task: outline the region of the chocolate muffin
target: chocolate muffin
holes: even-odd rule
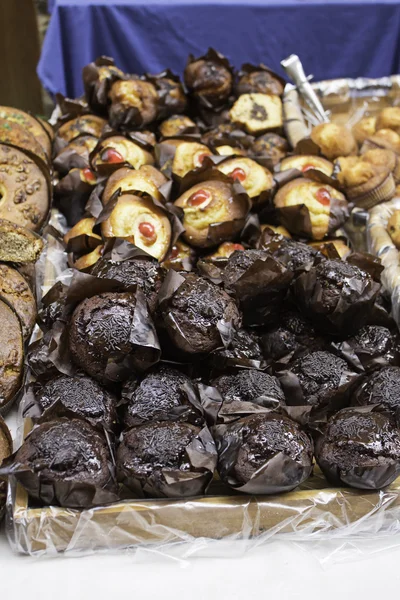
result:
[[[288,269],[297,274],[307,271],[320,261],[324,260],[324,256],[320,252],[308,245],[279,235],[280,234],[271,235],[267,228],[262,234],[260,239],[259,248],[267,251],[276,259],[287,267]]]
[[[204,421],[194,386],[190,378],[183,373],[167,366],[161,366],[146,375],[138,386],[136,380],[125,382],[122,392],[122,398],[127,404],[123,423],[125,428],[141,425],[151,421],[179,421],[189,423],[193,425],[201,425]]]
[[[223,397],[224,403],[241,402],[251,402],[267,408],[272,408],[276,409],[285,403],[285,397],[278,379],[264,372],[253,369],[245,369],[236,373],[230,374],[222,375],[213,381],[212,385],[216,387]]]
[[[312,472],[313,450],[312,442],[305,432],[301,430],[298,424],[286,417],[272,413],[248,416],[230,425],[219,425],[213,428],[218,454],[218,471],[221,478],[225,483],[238,491],[253,494],[274,494],[292,490],[308,478]]]
[[[128,378],[134,367],[139,369],[146,366],[147,354],[144,347],[140,345],[138,339],[134,341],[134,334],[141,336],[139,330],[142,326],[145,332],[153,326],[146,314],[142,314],[140,306],[140,327],[135,321],[135,312],[138,302],[137,294],[129,293],[119,293],[107,292],[84,300],[77,306],[72,316],[69,328],[69,347],[74,362],[88,374],[102,383],[110,383],[116,381],[122,381]]]
[[[381,367],[389,365],[399,364],[399,341],[397,336],[391,334],[390,330],[386,327],[382,326],[367,325],[362,328],[354,336],[334,345],[337,351],[343,354],[347,361],[351,363],[356,369],[369,372]]]
[[[360,375],[352,371],[345,360],[329,352],[322,350],[317,350],[303,355],[289,365],[287,369],[277,373],[285,395],[287,404],[291,406],[308,406],[314,409],[324,408],[330,411],[345,407],[349,402],[349,396]]]
[[[162,497],[186,497],[204,494],[213,476],[213,472],[216,465],[216,451],[212,438],[208,431],[187,423],[166,421],[146,424],[138,427],[134,427],[125,434],[117,452],[117,476],[119,481],[123,483],[139,496]]]
[[[33,389],[35,407],[40,414],[36,415],[40,422],[52,420],[56,417],[63,417],[83,419],[96,429],[102,430],[115,431],[118,423],[116,410],[117,398],[103,388],[95,380],[83,375],[78,375],[71,377],[63,374],[43,384],[34,384]],[[28,412],[34,416],[32,412],[33,407]]]
[[[21,324],[16,312],[5,302],[0,299],[0,320],[1,324],[0,335],[0,413],[8,408],[22,383],[24,353],[23,350],[23,338]]]
[[[316,459],[325,476],[331,484],[340,486],[345,485],[361,489],[381,489],[391,484],[400,473],[400,433],[389,417],[366,408],[349,408],[340,411],[329,420],[325,433],[318,441],[316,445]]]
[[[353,400],[353,404],[362,406],[377,405],[380,409],[390,413],[397,418],[400,416],[400,367],[394,366],[387,366],[369,376],[361,385],[357,390]]]
[[[111,458],[109,449],[104,438],[87,423],[82,420],[67,420],[61,419],[42,424],[33,430],[13,457],[13,462],[17,467],[13,472],[19,483],[26,489],[30,496],[46,505],[58,504],[65,507],[78,508],[85,508],[117,500],[113,492],[115,487],[110,466]]]
[[[176,291],[165,300],[161,302],[161,311],[164,325],[173,343],[180,349],[191,354],[210,352],[221,345],[221,337],[219,332],[218,325],[221,321],[230,321],[235,326],[239,326],[241,319],[240,314],[234,300],[216,285],[192,273],[189,273],[180,279]]]
[[[141,256],[132,259],[117,261],[103,257],[96,263],[91,272],[91,274],[99,278],[114,279],[121,282],[125,286],[130,286],[137,285],[143,292],[146,298],[151,314],[155,312],[158,293],[165,276],[165,271],[156,260],[149,257]]]
[[[297,277],[293,285],[293,292],[299,307],[315,326],[324,333],[334,336],[348,336],[355,332],[367,322],[381,285],[374,281],[370,275],[356,266],[340,260],[324,260],[315,267]]]
[[[23,335],[25,340],[30,336],[34,326],[36,318],[36,302],[33,294],[28,284],[23,276],[16,270],[4,264],[0,264],[0,297],[4,299],[10,304],[17,314],[21,322]]]
[[[273,360],[287,362],[296,354],[302,352],[306,349],[320,349],[323,345],[323,341],[316,333],[314,329],[308,321],[300,314],[294,311],[288,310],[280,313],[278,319],[279,325],[275,327],[261,336],[261,344],[265,357]]]
[[[235,252],[229,257],[222,275],[225,289],[233,291],[243,312],[245,326],[266,325],[274,321],[281,306],[294,274],[282,264],[276,260],[267,252],[260,250],[244,250],[246,251]]]
[[[253,331],[242,329],[229,329],[225,337],[223,329],[220,329],[221,336],[223,341],[224,347],[213,351],[209,356],[209,365],[221,369],[224,367],[234,366],[241,367],[239,366],[260,368],[264,361],[262,349],[260,343],[260,337]]]

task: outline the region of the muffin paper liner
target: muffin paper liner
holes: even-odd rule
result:
[[[192,63],[201,60],[208,60],[224,67],[232,73],[232,87],[234,81],[233,74],[234,76],[234,71],[228,59],[223,55],[214,49],[210,47],[206,53],[198,58],[191,54],[189,56],[186,64],[186,68]],[[209,102],[203,95],[192,93],[193,98],[198,105],[199,109],[205,111],[205,112],[210,111],[211,114],[217,113],[224,109],[228,104],[229,100],[221,100],[214,104]],[[207,114],[203,114],[203,118],[207,118]]]
[[[108,76],[102,80],[99,79],[99,67],[106,66],[116,66],[114,59],[106,56],[99,56],[94,62],[90,63],[83,68],[82,75],[86,98],[89,105],[93,110],[98,111],[102,113],[106,113],[108,101],[108,93],[113,82],[121,78],[115,73]]]
[[[198,434],[194,436],[186,448],[186,455],[191,468],[197,471],[185,471],[164,467],[157,470],[157,478],[151,475],[138,478],[127,472],[120,472],[119,479],[140,498],[146,497],[168,497],[172,498],[181,497],[196,496],[204,494],[211,482],[217,461],[217,454],[214,441],[207,427],[203,427]]]
[[[62,175],[67,175],[70,170],[74,168],[82,169],[90,167],[89,154],[87,158],[79,154],[75,149],[65,147],[62,152],[58,153],[53,162],[53,166],[56,171]],[[83,136],[79,136],[72,141],[74,141]]]
[[[356,301],[349,300],[344,292],[341,292],[334,307],[327,307],[324,301],[324,291],[317,279],[315,267],[297,277],[293,284],[293,291],[294,297],[301,299],[302,308],[309,316],[318,329],[333,336],[349,336],[365,324],[380,289],[380,284],[372,280],[364,282],[360,290],[359,284],[355,278],[348,279],[348,286],[359,294]]]
[[[54,188],[55,204],[66,217],[69,225],[73,227],[85,214],[85,207],[95,186],[81,180],[80,175],[80,170],[75,170],[69,172],[66,176],[62,178]]]
[[[313,469],[312,465],[303,465],[293,459],[282,452],[276,454],[254,473],[248,482],[244,484],[238,481],[232,473],[232,468],[236,461],[239,449],[243,443],[241,432],[241,426],[245,419],[235,423],[226,425],[216,425],[212,430],[219,456],[219,469],[221,473],[221,466],[224,473],[223,480],[231,487],[239,492],[249,494],[277,494],[290,491],[311,475]]]
[[[108,464],[109,474],[109,479],[104,487],[99,487],[89,483],[69,481],[51,481],[42,476],[41,472],[42,468],[41,464],[22,463],[17,460],[18,451],[6,459],[0,467],[0,478],[13,476],[22,484],[25,489],[33,493],[36,497],[40,497],[43,503],[49,505],[56,503],[62,506],[74,508],[88,508],[102,504],[109,504],[118,500],[114,475],[115,467],[112,450],[109,439],[105,435],[104,442],[109,451],[109,460]],[[65,419],[56,419],[60,422]],[[28,443],[29,436],[25,439]],[[95,432],[101,437],[101,433]]]
[[[187,107],[187,98],[182,84],[180,78],[168,69],[167,69],[156,75],[146,74],[146,79],[155,86],[158,94],[158,110],[157,119],[165,119],[171,115],[184,113]],[[178,104],[176,102],[171,96],[168,91],[159,81],[165,78],[170,79],[181,86],[185,101]]]

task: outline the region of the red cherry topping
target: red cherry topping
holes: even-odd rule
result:
[[[329,206],[331,200],[331,196],[329,191],[325,188],[320,188],[316,193],[316,198],[318,202],[325,206]]]
[[[174,245],[171,250],[169,257],[170,260],[172,260],[176,258],[179,254],[179,248],[175,245]]]
[[[236,243],[233,244],[233,249],[236,250],[240,251],[244,251],[244,247],[240,244]]]
[[[89,168],[85,168],[82,170],[82,174],[85,180],[89,183],[94,183],[96,180],[96,176],[94,172]]]
[[[202,165],[206,157],[210,156],[209,155],[208,153],[201,153],[195,157],[195,164],[199,166],[203,166]]]
[[[107,148],[101,155],[101,160],[105,162],[113,164],[113,163],[117,163],[124,162],[124,158],[123,157],[116,149],[112,148]]]
[[[315,165],[314,165],[310,163],[306,163],[301,169],[303,173],[311,169],[315,169],[316,168]]]
[[[188,206],[196,207],[200,206],[211,198],[211,193],[206,190],[200,189],[193,193],[189,198],[187,202]]]
[[[153,238],[155,234],[155,229],[153,225],[151,223],[147,222],[144,222],[140,223],[138,228],[140,233],[145,237],[148,238]]]
[[[235,168],[229,175],[232,179],[237,180],[240,182],[243,182],[246,178],[247,176],[244,170],[243,169],[238,167],[239,168]]]

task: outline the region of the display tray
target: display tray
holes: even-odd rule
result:
[[[22,553],[55,555],[64,552],[73,553],[129,548],[141,545],[157,545],[202,540],[202,547],[210,540],[256,540],[259,544],[278,534],[301,540],[319,539],[328,536],[358,536],[400,533],[400,478],[383,491],[367,491],[330,487],[316,466],[313,476],[293,492],[274,496],[250,496],[228,491],[217,481],[213,482],[207,496],[182,500],[165,499],[129,500],[106,506],[87,510],[75,510],[56,507],[31,507],[26,490],[10,481],[8,497],[8,535],[14,551]],[[343,79],[312,84],[326,110],[330,110],[333,120],[348,123],[355,122],[365,114],[372,114],[384,106],[400,103],[400,76],[375,80],[362,79],[352,80]],[[284,99],[286,109],[297,110],[296,135],[306,136],[313,117],[300,100],[296,90],[289,87]],[[59,272],[59,261],[53,261],[50,242],[41,266],[41,284],[45,291],[53,284]],[[365,249],[365,224],[353,219],[349,225],[354,246],[359,249]],[[23,425],[24,438],[29,432],[33,423],[27,418]]]

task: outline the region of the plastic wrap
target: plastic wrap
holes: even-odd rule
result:
[[[146,554],[151,561],[156,553],[177,557],[200,556],[227,556],[264,544],[275,538],[313,542],[323,540],[333,544],[336,540],[349,539],[359,549],[365,539],[379,537],[385,539],[385,546],[393,545],[393,534],[400,534],[400,478],[383,491],[369,491],[331,487],[316,466],[313,475],[303,484],[289,493],[269,496],[242,495],[227,488],[215,477],[205,496],[179,500],[170,499],[126,500],[107,506],[83,510],[49,507],[40,508],[31,504],[23,488],[10,481],[7,504],[7,534],[14,551],[34,555],[72,555],[129,548],[133,551],[150,550]],[[67,258],[56,238],[52,236],[38,269],[38,290],[45,294],[55,281],[68,281],[68,271],[62,274]],[[353,97],[349,90],[348,79],[322,84],[324,107],[333,113],[337,102],[346,114],[353,113]],[[387,290],[391,281],[398,281],[398,258],[397,251],[391,243],[380,254],[383,264],[388,267],[382,276]],[[365,214],[353,213],[348,225],[355,248],[364,249]],[[376,91],[363,80],[366,85],[361,94],[362,99],[356,110],[366,111],[367,97],[373,98]],[[31,420],[26,418],[20,432],[26,435],[32,427]],[[370,251],[376,253],[379,249],[372,244],[372,227],[369,226]],[[392,295],[394,310],[400,314],[400,302]],[[387,98],[379,93],[377,104],[380,109]],[[398,90],[398,80],[393,79],[393,88]],[[59,229],[53,214],[52,225]],[[396,257],[391,264],[388,256],[394,256],[396,251]],[[357,80],[350,87],[358,90]],[[396,207],[400,208],[400,199],[395,199]],[[393,104],[393,97],[389,97],[387,104]],[[382,204],[377,212],[385,208]]]

